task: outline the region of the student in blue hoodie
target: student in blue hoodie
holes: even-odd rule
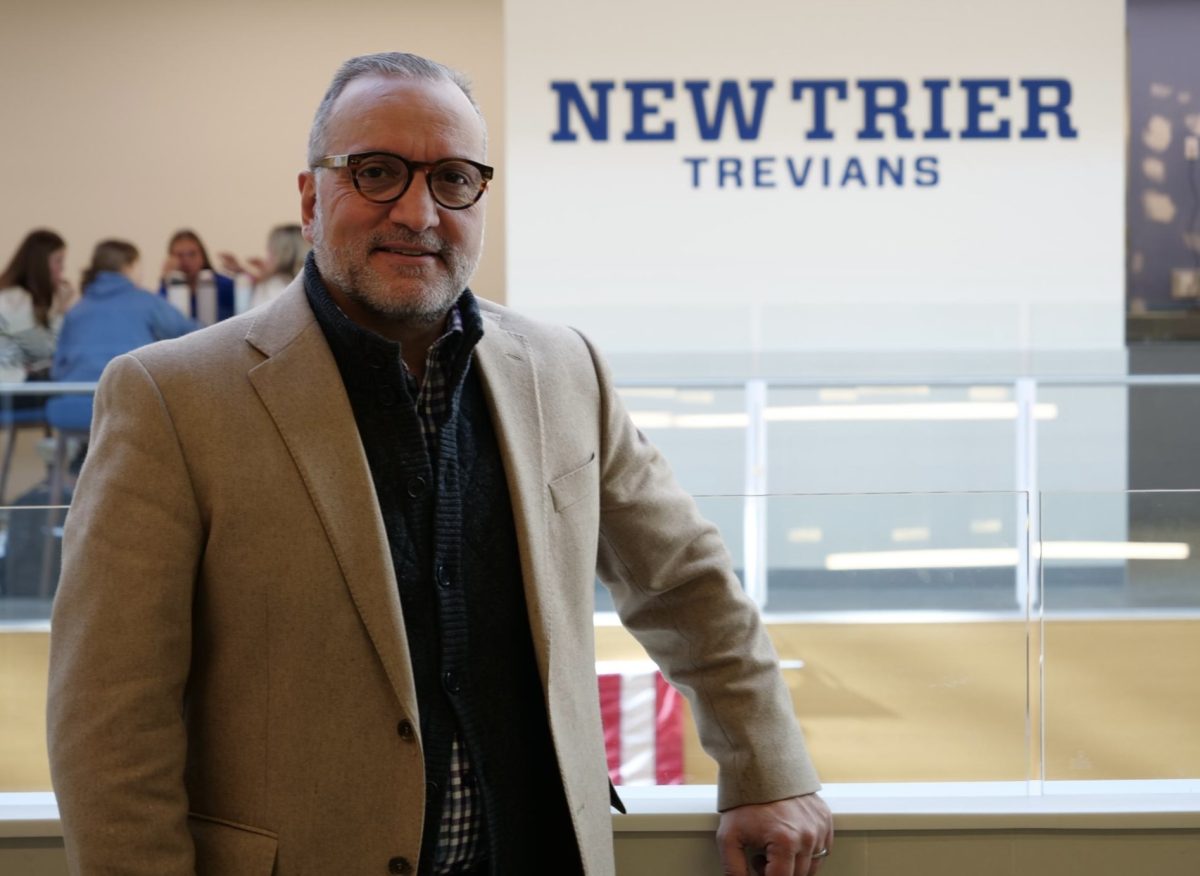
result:
[[[153,342],[185,334],[199,327],[162,298],[139,287],[136,282],[139,253],[135,246],[123,240],[103,240],[95,246],[90,266],[84,271],[82,281],[83,297],[64,317],[51,374],[56,381],[97,381],[107,363],[117,356]],[[83,431],[91,428],[92,398],[86,395],[65,395],[52,398],[47,404],[47,418],[55,427]]]

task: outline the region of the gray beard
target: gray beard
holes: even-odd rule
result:
[[[477,265],[477,261],[464,258],[462,254],[450,249],[434,234],[418,235],[399,228],[394,235],[373,234],[354,246],[331,246],[325,239],[319,211],[314,217],[312,229],[314,256],[324,280],[360,306],[382,319],[413,325],[429,325],[442,321],[465,288]],[[438,252],[449,272],[429,280],[419,292],[397,295],[393,289],[391,277],[379,274],[368,263],[371,251],[384,244],[400,244]],[[414,269],[413,277],[420,276]]]

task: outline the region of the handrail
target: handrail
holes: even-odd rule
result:
[[[32,381],[28,382],[0,382],[0,398],[7,396],[41,396],[75,394],[90,394],[95,392],[99,383],[84,381]]]

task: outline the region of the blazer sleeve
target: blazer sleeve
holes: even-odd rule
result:
[[[692,498],[677,483],[665,459],[633,424],[616,392],[607,365],[589,344],[601,396],[599,578],[610,587],[618,615],[667,676],[690,699],[704,750],[719,764],[718,807],[722,810],[750,803],[763,803],[814,792],[821,788],[795,717],[792,701],[756,607],[744,592],[732,569],[732,561],[715,526],[702,518]]]
[[[69,863],[72,873],[194,874],[194,851],[186,820],[184,695],[192,649],[192,598],[203,538],[201,517],[169,412],[153,380],[138,360],[122,355],[107,368],[97,389],[91,445],[66,522],[62,574],[52,616],[47,726],[51,773],[60,811]]]

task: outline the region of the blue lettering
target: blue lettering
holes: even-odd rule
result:
[[[999,97],[1004,98],[1009,95],[1009,81],[1002,79],[961,79],[960,83],[967,93],[967,126],[961,133],[962,139],[1009,139],[1011,124],[1008,120],[1000,120],[997,128],[984,129],[981,125],[981,117],[996,110],[995,104],[985,102],[982,93],[984,89],[995,89]]]
[[[666,100],[674,97],[674,83],[670,81],[626,81],[624,88],[631,93],[631,127],[624,137],[628,141],[650,141],[673,140],[675,136],[675,123],[667,120],[660,131],[648,131],[645,126],[646,117],[659,114],[661,107],[647,103],[646,93],[650,91],[660,91]]]
[[[1044,139],[1048,136],[1046,131],[1041,125],[1041,116],[1048,113],[1058,117],[1058,133],[1061,138],[1068,139],[1078,138],[1078,130],[1072,127],[1068,111],[1072,95],[1071,83],[1064,79],[1023,79],[1019,81],[1026,91],[1027,101],[1027,125],[1020,133],[1021,139]],[[1046,104],[1042,102],[1042,89],[1052,89],[1056,95],[1054,102]]]
[[[797,166],[795,160],[789,156],[786,160],[792,181],[795,187],[802,187],[805,185],[809,171],[811,167],[813,159],[809,156],[804,159],[801,172],[797,172]]]
[[[916,159],[915,164],[916,175],[915,184],[921,187],[932,187],[938,185],[939,177],[938,160],[937,156],[921,156]]]
[[[930,119],[929,126],[923,133],[924,139],[949,139],[951,135],[944,122],[944,94],[951,84],[949,79],[924,79],[922,85],[930,92]]]
[[[761,156],[753,159],[754,185],[757,188],[775,188],[776,184],[773,178],[774,170],[774,164],[777,159],[773,156]]]
[[[742,188],[742,180],[741,171],[742,167],[741,160],[735,157],[723,157],[718,159],[718,184],[720,188],[725,188],[726,179],[733,179],[737,188]]]
[[[848,102],[851,83],[861,95],[861,125],[856,132],[857,140],[948,140],[956,133],[962,140],[1047,139],[1056,135],[1064,140],[1080,137],[1072,116],[1072,83],[1064,78],[998,78],[926,78],[919,82],[929,98],[927,122],[918,132],[909,117],[911,84],[899,78],[855,79],[791,79],[791,99],[795,104],[811,100],[811,116],[803,135],[809,141],[829,141],[838,138],[830,115],[833,101]],[[629,125],[623,136],[626,141],[676,141],[679,121],[669,116],[680,85],[688,92],[699,139],[712,142],[735,135],[742,142],[759,140],[763,135],[768,100],[776,82],[768,79],[685,80],[649,79],[620,82],[629,98]],[[550,81],[556,104],[557,125],[550,134],[551,142],[606,141],[610,139],[610,104],[618,80],[570,81]],[[962,128],[953,133],[947,125],[947,96],[957,86],[965,95],[965,117]],[[1018,81],[1024,92],[1025,125],[1020,129],[1008,102]],[[736,131],[725,132],[730,115]]]
[[[684,157],[684,162],[692,165],[692,188],[699,188],[700,184],[700,166],[710,160],[706,157]]]
[[[726,108],[732,107],[740,140],[745,141],[758,139],[765,108],[766,96],[775,84],[770,80],[750,80],[749,84],[754,93],[753,119],[748,122],[740,88],[735,80],[723,80],[720,84],[715,109],[710,119],[704,104],[704,96],[711,83],[701,80],[690,80],[683,83],[685,88],[691,93],[697,126],[702,140],[709,141],[720,139]]]
[[[867,181],[860,160],[856,157],[850,157],[847,162],[846,167],[841,180],[840,186],[844,188],[851,180],[857,181],[861,187],[867,187]]]
[[[809,140],[831,140],[834,136],[827,123],[827,95],[829,91],[835,91],[838,100],[846,100],[848,92],[846,80],[792,80],[792,101],[800,101],[806,91],[812,90],[814,95],[813,110],[813,125],[804,137]]]
[[[828,188],[830,187],[830,170],[831,166],[829,157],[822,157],[822,175],[823,187]]]
[[[570,127],[570,108],[573,106],[593,141],[606,141],[608,137],[608,96],[616,84],[612,81],[591,81],[589,86],[596,95],[597,105],[595,112],[590,109],[578,85],[568,81],[556,81],[549,83],[558,98],[558,128],[551,136],[552,142],[572,142],[578,139],[577,134]]]
[[[897,139],[912,139],[914,135],[908,124],[904,111],[908,98],[908,87],[902,80],[890,79],[878,80],[858,80],[857,87],[863,91],[864,107],[864,124],[857,134],[859,140],[876,140],[883,139],[884,135],[878,124],[878,116],[886,114],[892,117]],[[884,91],[890,91],[892,96],[890,102],[882,103],[880,93]]]
[[[890,177],[893,184],[900,186],[904,186],[904,166],[905,162],[903,157],[897,157],[895,165],[890,164],[886,157],[880,157],[877,166],[878,171],[877,184],[882,188],[885,184],[885,176]]]

